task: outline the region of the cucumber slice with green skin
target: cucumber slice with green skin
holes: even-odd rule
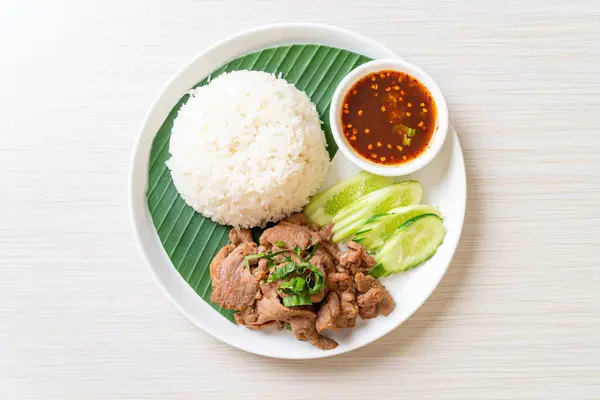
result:
[[[390,177],[377,176],[366,172],[361,172],[353,177],[339,183],[327,190],[321,193],[316,195],[304,209],[304,213],[310,222],[322,226],[330,223],[338,211],[360,198],[370,193],[390,185],[394,184],[394,179]]]
[[[402,207],[391,210],[388,213],[371,217],[359,231],[355,235],[353,240],[361,244],[371,253],[376,253],[384,244],[386,239],[396,232],[402,224],[415,217],[422,214],[434,214],[441,217],[441,214],[437,208],[426,205],[414,205],[412,206]]]
[[[385,187],[360,198],[354,202],[341,209],[332,220],[334,224],[333,231],[334,232],[333,241],[338,242],[349,238],[363,226],[372,216],[385,213],[392,209],[399,207],[417,204],[421,201],[422,195],[422,188],[419,182],[415,181],[406,181],[400,183]]]
[[[442,220],[438,215],[432,214],[423,214],[413,218],[406,222],[386,241],[384,245],[377,253],[374,257],[378,264],[370,273],[377,277],[386,276],[394,273],[406,271],[419,265],[434,255],[438,247],[442,244],[445,233]]]

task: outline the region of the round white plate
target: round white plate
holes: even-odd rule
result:
[[[428,166],[417,173],[404,179],[418,179],[424,187],[424,203],[439,207],[444,217],[444,225],[447,232],[443,243],[433,257],[421,266],[406,273],[385,277],[382,281],[397,302],[392,314],[365,322],[358,320],[356,329],[346,329],[327,335],[338,341],[339,345],[335,350],[324,351],[298,340],[289,332],[269,332],[254,331],[231,323],[200,298],[174,268],[162,246],[148,211],[146,194],[150,148],[156,133],[172,108],[187,91],[209,73],[228,61],[244,54],[268,47],[304,43],[328,45],[360,53],[372,58],[387,58],[398,57],[391,50],[368,38],[337,27],[315,24],[295,23],[264,26],[241,33],[221,41],[198,56],[173,77],[151,108],[142,126],[134,151],[130,174],[130,204],[135,236],[157,282],[180,311],[195,324],[218,339],[243,350],[265,356],[292,359],[306,359],[327,357],[351,351],[374,341],[397,327],[414,313],[433,291],[447,270],[457,246],[462,229],[466,205],[466,177],[463,157],[458,138],[452,126],[442,150]],[[358,171],[339,151],[334,158],[323,189]]]

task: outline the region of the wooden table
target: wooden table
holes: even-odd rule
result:
[[[0,102],[3,112],[0,152],[0,399],[72,399],[263,398],[543,399],[600,399],[600,40],[600,4],[596,1],[388,1],[178,1],[14,1],[2,2],[0,14]],[[464,149],[469,185],[467,220],[453,265],[435,293],[411,319],[380,341],[344,356],[307,362],[276,361],[244,353],[211,338],[178,313],[154,283],[134,243],[126,201],[127,171],[133,143],[143,116],[170,76],[206,46],[239,30],[267,23],[297,20],[337,24],[375,38],[431,73],[443,88]]]

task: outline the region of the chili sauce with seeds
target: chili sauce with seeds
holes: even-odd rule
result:
[[[358,155],[376,164],[395,165],[406,163],[416,158],[427,148],[436,128],[437,113],[435,103],[428,89],[414,77],[402,72],[390,70],[385,70],[367,75],[355,83],[346,94],[342,107],[341,123],[346,141]]]

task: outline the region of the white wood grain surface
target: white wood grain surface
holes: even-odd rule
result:
[[[318,1],[245,0],[227,1],[4,1],[0,4],[0,105],[2,112],[0,148],[0,399],[61,399],[276,398],[535,399],[600,399],[600,3],[596,1],[444,1],[350,0]],[[260,358],[231,348],[199,330],[178,313],[153,282],[134,244],[126,203],[126,181],[130,153],[141,119],[169,77],[207,45],[239,30],[266,23],[297,20],[338,24],[375,38],[433,74],[445,92],[464,149],[468,173],[469,197],[466,225],[456,258],[437,291],[407,323],[376,343],[349,354],[330,359],[307,362],[288,362]]]

